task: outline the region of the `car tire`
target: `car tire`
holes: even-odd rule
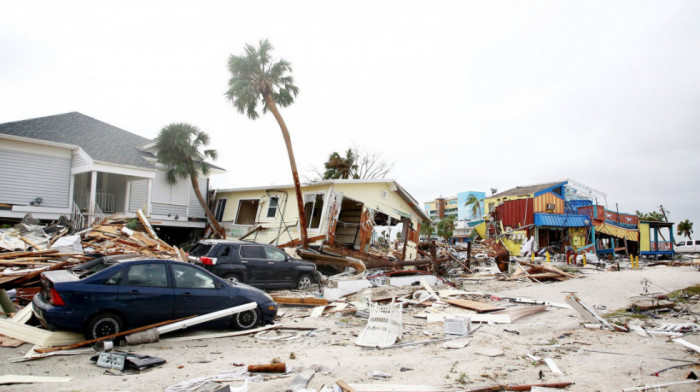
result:
[[[233,325],[235,329],[242,330],[250,329],[261,323],[261,314],[260,309],[256,308],[235,314],[233,317]]]
[[[300,290],[305,290],[310,288],[313,284],[313,280],[311,276],[307,274],[303,274],[298,277],[297,282],[296,288]]]
[[[242,281],[238,275],[234,273],[227,273],[223,275],[222,278],[232,283],[235,283],[242,282]]]
[[[88,339],[94,339],[109,335],[115,334],[124,331],[124,322],[120,316],[111,312],[106,312],[95,315],[91,318],[86,330],[86,335]]]

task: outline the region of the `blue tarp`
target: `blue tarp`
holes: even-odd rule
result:
[[[534,222],[535,226],[562,227],[590,227],[590,220],[586,215],[572,214],[561,214],[539,213],[534,213]]]

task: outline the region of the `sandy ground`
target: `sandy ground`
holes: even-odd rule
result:
[[[525,384],[568,381],[576,383],[567,391],[616,391],[637,386],[683,381],[690,371],[700,374],[698,366],[665,371],[657,377],[648,374],[680,363],[667,359],[679,359],[700,362],[700,355],[664,337],[643,337],[636,334],[582,328],[583,319],[574,310],[554,307],[510,324],[484,325],[469,338],[460,340],[470,342],[465,348],[445,349],[441,343],[383,350],[361,348],[353,343],[367,321],[351,314],[334,314],[315,319],[308,318],[311,308],[283,307],[284,315],[278,323],[285,326],[322,328],[313,336],[302,336],[292,340],[273,341],[260,339],[251,335],[228,338],[171,342],[166,340],[145,345],[117,348],[167,359],[166,364],[135,374],[109,374],[89,360],[94,353],[65,357],[52,357],[14,364],[4,359],[22,356],[32,346],[27,344],[17,348],[0,348],[0,374],[72,377],[69,383],[2,385],[1,391],[159,391],[186,380],[244,368],[250,364],[268,363],[276,357],[285,362],[290,373],[248,383],[248,391],[286,391],[300,371],[317,371],[307,386],[317,391],[339,379],[349,383],[389,385],[431,385],[452,387],[446,390],[461,391],[498,384]],[[463,290],[493,293],[503,297],[524,297],[562,303],[568,292],[575,292],[587,305],[607,308],[601,314],[628,306],[644,293],[643,279],[648,279],[647,292],[660,293],[700,284],[700,273],[695,268],[658,266],[619,272],[600,272],[589,270],[584,277],[556,283],[530,283],[487,280],[463,282]],[[404,342],[444,337],[442,323],[430,324],[414,315],[425,312],[425,308],[408,307],[403,313]],[[546,364],[534,362],[528,354],[553,360],[564,375],[555,375]],[[650,327],[664,322],[681,323],[698,317],[685,317],[646,321]],[[700,384],[675,386],[664,390],[681,391],[697,391]],[[391,375],[386,379],[376,379],[368,375],[375,371]],[[685,340],[700,345],[700,335],[685,336]],[[234,387],[244,385],[240,380],[226,383]],[[607,351],[631,355],[605,354],[591,351]],[[450,307],[449,313],[463,312]],[[692,311],[700,312],[696,304]],[[545,377],[539,380],[540,370]]]

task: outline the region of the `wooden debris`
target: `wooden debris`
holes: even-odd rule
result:
[[[70,377],[57,377],[41,376],[19,375],[15,375],[8,374],[0,376],[0,385],[14,384],[27,383],[52,383],[65,382],[69,382],[73,379]]]
[[[272,364],[250,365],[248,367],[248,372],[255,373],[286,373],[286,363],[270,363]]]
[[[326,299],[311,297],[288,297],[272,296],[273,300],[279,304],[293,305],[308,306],[323,306],[328,305],[328,300]]]
[[[471,300],[463,299],[445,299],[444,301],[452,305],[463,308],[476,311],[480,313],[490,312],[502,310],[504,308],[480,302]]]
[[[84,339],[83,335],[79,333],[61,332],[53,332],[23,324],[18,323],[7,319],[0,319],[0,333],[6,336],[26,342],[42,346],[57,346],[76,343]]]

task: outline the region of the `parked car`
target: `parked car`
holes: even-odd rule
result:
[[[34,314],[49,329],[76,331],[83,331],[88,339],[94,338],[164,321],[205,314],[251,302],[257,302],[257,308],[217,320],[216,324],[231,325],[238,329],[247,329],[263,323],[271,323],[276,315],[278,306],[269,295],[260,290],[243,284],[226,281],[197,266],[173,260],[147,260],[117,262],[82,279],[67,270],[45,271],[41,276],[41,290],[33,299]]]
[[[673,249],[677,253],[700,253],[700,240],[686,240],[678,242]]]
[[[295,259],[291,257],[275,246],[238,240],[204,240],[196,244],[188,254],[188,260],[225,279],[235,282],[243,282],[259,288],[287,288],[306,289],[319,279],[315,264]]]

